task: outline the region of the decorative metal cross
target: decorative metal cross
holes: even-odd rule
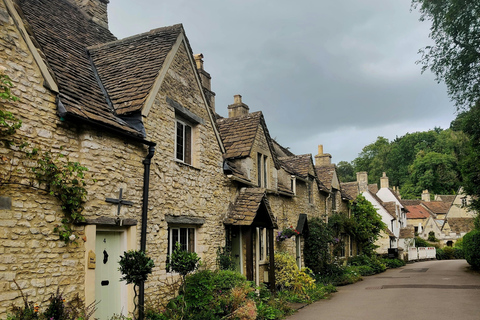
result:
[[[106,200],[105,201],[109,203],[113,203],[118,205],[118,209],[117,214],[119,217],[121,208],[122,205],[129,205],[129,206],[133,205],[133,202],[124,200],[122,198],[123,189],[121,187],[119,193],[119,197],[118,199],[110,198],[106,198]]]

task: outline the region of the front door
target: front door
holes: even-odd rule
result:
[[[126,295],[126,287],[125,282],[120,282],[121,273],[118,269],[118,265],[119,258],[123,253],[124,249],[123,232],[97,231],[96,236],[96,251],[95,290],[95,298],[97,305],[97,310],[94,317],[99,320],[106,320],[114,314],[127,314]]]

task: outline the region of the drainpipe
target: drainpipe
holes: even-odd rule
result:
[[[155,146],[150,144],[149,149],[149,153],[143,161],[144,167],[144,175],[143,196],[142,217],[141,232],[140,247],[140,251],[145,252],[146,250],[146,240],[147,226],[148,210],[149,188],[149,183],[150,169],[151,159],[154,155],[155,151]],[[145,302],[144,281],[139,286],[139,296],[138,300],[139,304],[139,320],[144,320],[144,300]]]

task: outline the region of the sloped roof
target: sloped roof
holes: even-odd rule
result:
[[[403,206],[413,206],[420,205],[422,201],[420,200],[403,199],[402,198],[401,202]]]
[[[396,219],[397,219],[396,208],[396,203],[392,201],[390,202],[384,202],[383,205],[386,210],[387,210],[390,215]]]
[[[401,228],[400,231],[399,238],[403,239],[408,238],[414,238],[415,236],[414,226],[407,226],[409,227]]]
[[[277,225],[264,190],[260,188],[242,188],[233,206],[224,222],[225,224],[230,225],[250,226],[254,222],[261,204],[265,204],[266,211],[274,227],[277,228]]]
[[[370,192],[375,194],[377,193],[379,189],[378,190],[378,186],[375,182],[374,184],[368,184],[368,186],[367,187]]]
[[[307,178],[309,174],[310,170],[313,166],[312,155],[310,154],[305,154],[303,155],[297,155],[286,157],[282,157],[278,158],[280,165],[286,169],[289,172],[293,173],[298,176],[303,178]]]
[[[425,219],[431,216],[428,210],[424,207],[422,205],[418,204],[419,205],[408,205],[404,207],[406,207],[408,211],[406,215],[407,215],[407,219]]]
[[[329,165],[321,166],[316,166],[315,169],[318,178],[323,185],[329,190],[331,190],[332,186],[332,182],[335,171],[335,167],[334,163]]]
[[[359,193],[358,184],[358,182],[348,182],[346,183],[341,183],[341,187],[342,193],[343,194],[349,198],[351,200],[355,199]]]
[[[183,32],[183,28],[181,24],[155,29],[149,32],[116,41],[94,46],[88,48],[91,58],[97,70],[102,83],[106,90],[114,109],[117,114],[124,114],[141,110],[149,93],[152,89],[166,58],[179,36]]]
[[[278,157],[284,157],[295,156],[295,154],[291,152],[288,148],[284,147],[277,142],[276,140],[272,140],[274,149]]]
[[[450,208],[451,207],[451,203],[449,203],[441,201],[422,201],[422,205],[429,209],[431,211],[435,214],[446,214]]]
[[[448,218],[448,223],[450,227],[452,232],[459,233],[466,233],[474,229],[474,218]]]
[[[455,199],[456,195],[436,195],[434,196],[440,200],[438,201],[441,201],[449,203],[453,203],[453,202]]]
[[[47,64],[52,70],[58,84],[60,102],[66,110],[68,115],[73,115],[84,119],[111,126],[137,136],[142,136],[142,134],[128,125],[125,121],[116,116],[108,105],[105,97],[95,75],[94,69],[85,48],[107,42],[116,41],[115,36],[108,30],[90,20],[74,5],[62,0],[19,0],[19,5],[26,20],[27,30],[31,27],[32,31],[30,35],[38,45],[38,49],[43,52]]]
[[[225,174],[231,174],[243,180],[250,181],[246,175],[245,175],[241,169],[239,169],[233,161],[225,160],[223,169]]]

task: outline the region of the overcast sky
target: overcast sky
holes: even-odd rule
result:
[[[419,12],[410,10],[410,0],[256,0],[205,0],[201,1],[181,0],[111,0],[109,4],[109,27],[119,39],[160,27],[182,23],[194,53],[203,53],[205,70],[212,75],[212,89],[216,94],[216,112],[227,117],[227,106],[233,103],[233,96],[239,93],[252,112],[261,110],[265,116],[270,135],[296,154],[317,153],[317,145],[324,144],[324,152],[332,154],[333,162],[354,160],[364,146],[375,141],[379,135],[391,140],[408,132],[425,131],[436,127],[447,128],[455,116],[455,108],[447,95],[444,84],[437,84],[431,72],[421,73],[421,66],[414,63],[420,58],[417,50],[431,43],[428,37],[430,22],[418,22]]]

